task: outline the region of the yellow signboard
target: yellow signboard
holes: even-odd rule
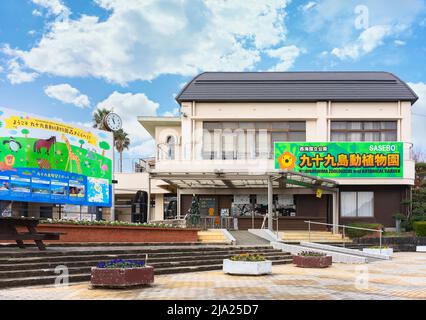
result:
[[[97,140],[95,136],[90,132],[71,126],[53,121],[31,117],[25,117],[25,118],[17,116],[11,116],[5,120],[6,129],[17,129],[18,127],[27,128],[47,130],[59,132],[73,136],[85,140],[92,145],[95,146],[97,145]]]

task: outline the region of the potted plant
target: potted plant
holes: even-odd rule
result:
[[[223,259],[223,272],[225,273],[239,275],[257,275],[272,274],[272,262],[266,259],[263,255],[253,254],[241,254],[232,256],[230,259]]]
[[[371,254],[376,254],[381,255],[392,256],[393,254],[393,249],[392,247],[384,246],[378,247],[380,246],[371,246],[373,247],[363,248],[363,252]]]
[[[294,255],[293,258],[293,262],[297,267],[308,268],[324,268],[328,267],[332,265],[332,256],[328,256],[324,253],[309,251],[303,251],[298,254],[299,255]]]
[[[146,261],[125,260],[121,259],[116,259],[106,262],[101,262],[95,267],[91,268],[91,283],[93,287],[101,287],[120,288],[136,286],[150,284],[154,282],[154,268],[146,265]]]
[[[400,213],[396,213],[393,217],[395,220],[395,222],[396,232],[399,233],[402,231],[401,228],[401,222],[406,220],[406,216]]]

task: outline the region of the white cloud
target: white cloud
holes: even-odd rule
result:
[[[69,18],[52,22],[39,42],[29,50],[9,50],[11,57],[20,59],[25,66],[41,73],[70,77],[94,77],[121,84],[137,80],[151,80],[162,74],[192,75],[203,70],[224,70],[251,70],[260,59],[260,51],[282,44],[285,39],[286,33],[284,22],[287,0],[271,0],[265,1],[251,0],[241,1],[193,0],[169,0],[165,6],[163,1],[149,0],[97,0],[96,3],[110,12],[109,18],[101,21],[98,17],[83,15],[76,19]],[[40,5],[50,3],[59,3],[57,1],[36,0]],[[64,10],[60,5],[58,9],[52,6],[52,12]]]
[[[303,16],[304,26],[305,30],[315,36],[320,41],[335,49],[335,55],[343,59],[350,58],[358,58],[365,54],[374,50],[387,40],[395,38],[403,31],[405,35],[409,35],[410,29],[421,15],[425,12],[426,7],[424,0],[411,0],[408,6],[407,0],[393,0],[391,4],[386,0],[365,0],[361,2],[357,0],[347,0],[343,1],[329,0],[324,0],[319,2],[313,7],[305,12]],[[362,4],[361,11],[354,10],[359,8]]]
[[[157,111],[159,104],[150,100],[145,94],[141,93],[134,94],[130,93],[122,93],[114,91],[108,98],[97,104],[97,109],[103,108],[112,109],[122,118],[123,124],[123,128],[129,135],[131,141],[130,150],[126,153],[136,156],[140,156],[146,152],[154,152],[154,147],[150,150],[142,150],[142,146],[154,145],[147,142],[152,139],[148,132],[145,130],[137,120],[137,116],[153,116],[157,115]]]
[[[341,48],[335,48],[330,52],[341,59],[351,58],[352,59],[356,59],[363,55],[368,53],[372,51],[377,47],[383,44],[385,37],[392,34],[393,30],[390,26],[383,25],[379,26],[373,26],[368,28],[361,33],[355,43],[344,46]]]
[[[421,82],[415,83],[409,83],[408,84],[418,96],[419,98],[416,103],[412,107],[412,125],[413,139],[414,147],[419,147],[426,150],[426,143],[424,138],[426,135],[426,128],[425,124],[426,120],[426,83]]]
[[[284,46],[280,48],[275,49],[271,49],[266,51],[268,55],[269,56],[273,58],[277,58],[281,61],[271,68],[271,71],[285,71],[292,67],[296,59],[302,51],[297,47],[294,45],[290,45],[292,46]]]
[[[308,2],[307,4],[300,6],[301,10],[305,11],[305,12],[311,9],[317,5],[317,3],[313,1]]]
[[[57,16],[62,15],[60,16],[67,17],[70,13],[70,12],[69,8],[65,6],[61,0],[31,0],[33,3],[47,9],[49,14]],[[33,9],[33,15],[37,16],[41,16],[41,12],[39,10],[35,9],[34,11]]]
[[[79,90],[75,88],[68,84],[61,84],[57,85],[53,85],[46,87],[44,91],[47,96],[65,103],[69,103],[81,108],[85,108],[90,106],[90,101],[87,95],[81,94]]]
[[[39,10],[35,9],[32,11],[32,15],[35,16],[39,17],[43,15],[42,14]]]
[[[174,108],[173,110],[164,112],[162,115],[162,116],[167,117],[175,117],[179,115],[179,107]]]
[[[16,59],[13,59],[8,62],[8,69],[9,71],[7,77],[11,84],[18,84],[35,81],[34,80],[38,77],[38,74],[34,72],[27,72],[22,70],[22,67]]]
[[[400,46],[405,46],[406,44],[406,42],[401,40],[398,40],[398,39],[394,41],[395,45]]]

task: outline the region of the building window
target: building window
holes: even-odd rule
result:
[[[331,121],[331,141],[397,141],[397,121]]]
[[[174,137],[172,136],[168,136],[166,140],[167,150],[167,159],[170,160],[174,160],[175,158],[175,148],[176,142]]]
[[[247,121],[233,122],[228,121],[224,122],[203,122],[203,159],[222,159],[226,160],[233,159],[272,159],[274,155],[274,142],[285,141],[306,141],[306,125],[304,121],[283,121],[269,122],[263,121],[251,122]]]
[[[341,192],[341,217],[374,217],[374,192]]]

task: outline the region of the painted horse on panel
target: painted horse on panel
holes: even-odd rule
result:
[[[37,140],[34,144],[34,152],[41,153],[41,149],[44,148],[46,149],[46,154],[49,155],[49,152],[53,144],[54,145],[56,142],[56,137],[54,136],[52,136],[48,139],[41,139]]]

